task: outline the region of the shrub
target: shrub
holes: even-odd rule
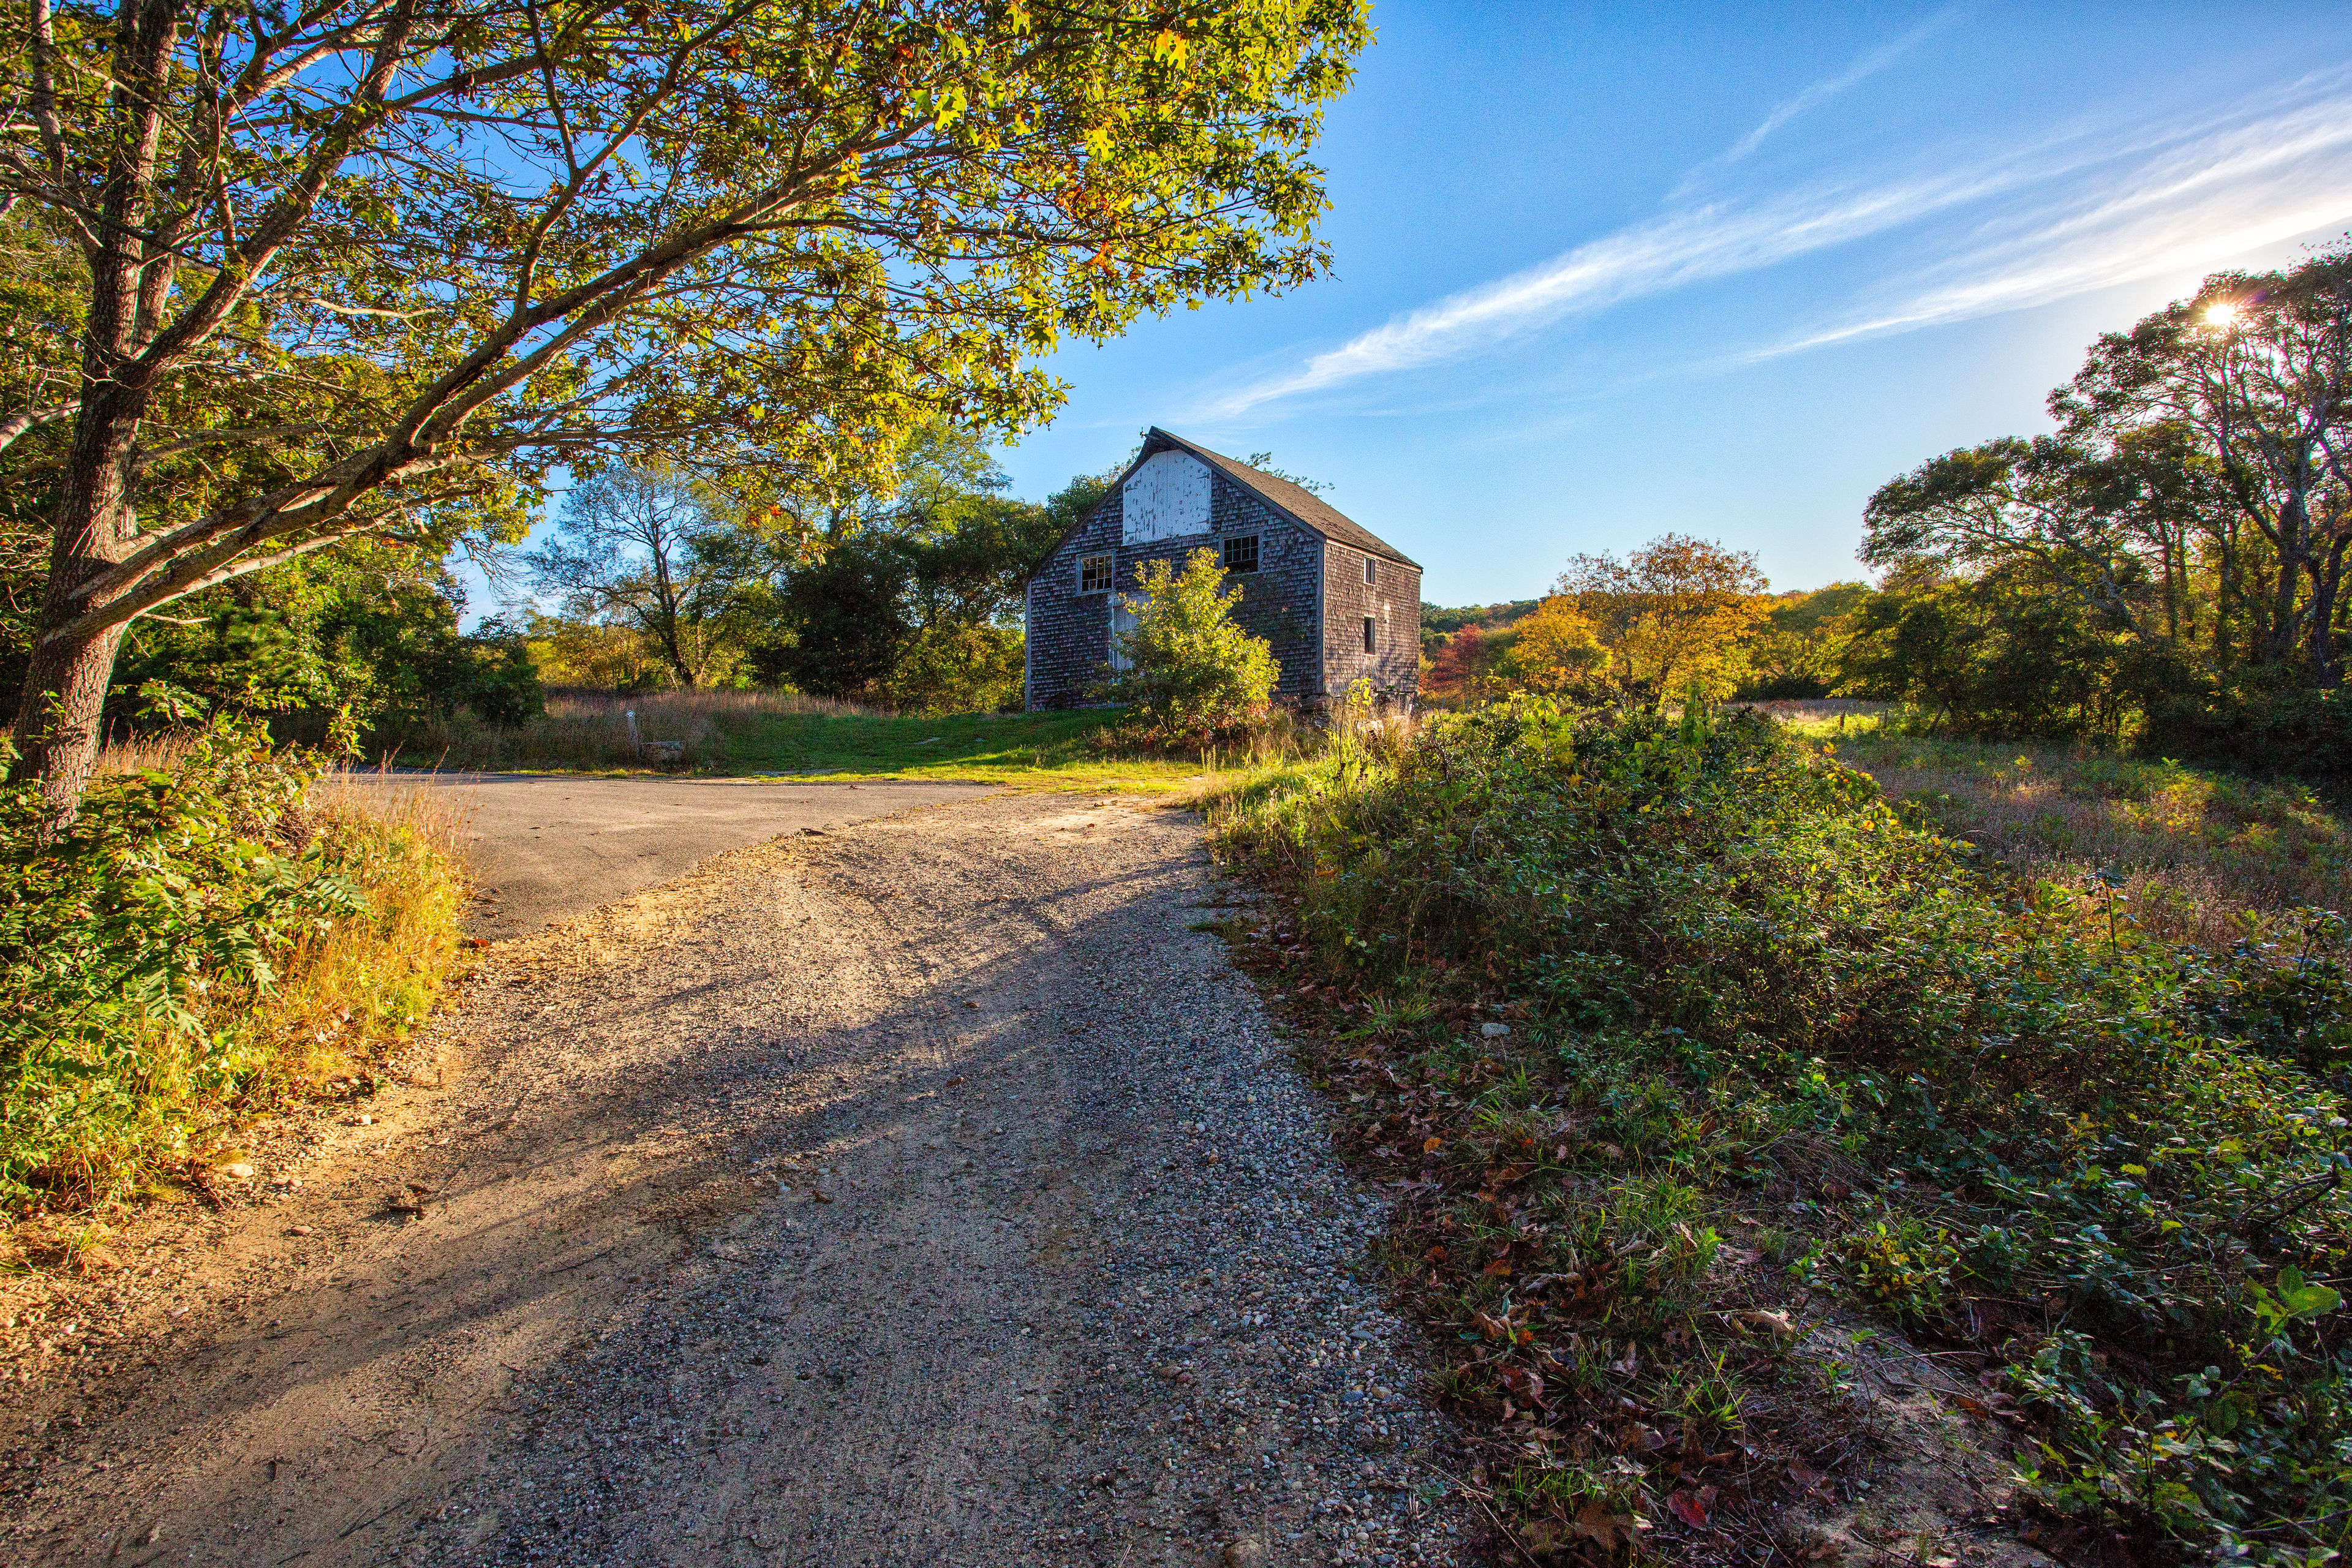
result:
[[[1130,707],[1139,740],[1171,746],[1200,746],[1232,736],[1265,717],[1279,671],[1268,642],[1236,626],[1230,616],[1242,590],[1222,591],[1224,575],[1213,551],[1194,551],[1181,573],[1164,560],[1146,563],[1140,573],[1140,594],[1120,601],[1136,617],[1132,627],[1116,634],[1129,668],[1116,671],[1101,689],[1104,696]]]
[[[2299,940],[2224,954],[2149,942],[2105,901],[1985,868],[1853,772],[1755,715],[1601,718],[1524,700],[1431,721],[1396,764],[1351,784],[1328,776],[1229,817],[1219,840],[1297,896],[1296,947],[1366,1014],[1356,1047],[1328,1064],[1373,1156],[1443,1195],[1407,1220],[1407,1287],[1477,1350],[1451,1384],[1488,1415],[1528,1378],[1570,1381],[1590,1402],[1545,1415],[1559,1462],[1644,1441],[1616,1411],[1675,1350],[1680,1276],[1622,1172],[1729,1199],[1750,1187],[1781,1193],[1780,1225],[1811,1231],[1808,1272],[1907,1324],[1984,1334],[1979,1352],[2007,1361],[2042,1436],[2033,1482],[2053,1507],[2137,1528],[2169,1552],[2219,1550],[2279,1563],[2314,1561],[2352,1540],[2352,1458],[2339,1446],[2352,1359],[2334,1287],[2352,1259],[2342,1055],[2347,1024],[2340,921],[2308,912]],[[1645,1348],[1596,1369],[1586,1349],[1632,1333]],[[2062,1328],[2097,1353],[2073,1356]]]
[[[415,1022],[454,951],[460,893],[451,865],[411,831],[394,829],[353,812],[306,804],[319,770],[309,757],[270,751],[264,731],[223,721],[200,733],[169,770],[151,769],[94,781],[71,825],[54,830],[34,784],[0,785],[0,1207],[101,1195],[142,1161],[184,1145],[196,1120],[255,1103],[308,1065],[319,1041]],[[297,1002],[317,1014],[296,1031],[278,1028]]]

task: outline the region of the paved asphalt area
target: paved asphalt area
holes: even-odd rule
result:
[[[470,819],[470,866],[478,889],[467,927],[472,934],[494,940],[520,935],[677,877],[709,856],[806,829],[826,832],[914,808],[934,805],[989,793],[992,784],[885,780],[860,784],[783,784],[753,780],[576,777],[459,773],[393,776],[401,784],[426,784],[461,793]]]

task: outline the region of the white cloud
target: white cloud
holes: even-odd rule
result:
[[[1794,335],[1755,358],[2028,307],[2142,279],[2210,270],[2235,258],[2352,217],[2352,99],[2338,95],[2242,123],[2203,127],[2194,134],[2136,153],[2106,171],[2094,189],[2056,192],[2020,211],[1990,220],[1946,258],[1883,289],[1879,300],[1846,320]]]
[[[1192,416],[1212,421],[1371,377],[1465,359],[1565,319],[1710,279],[1736,276],[1905,227],[1926,231],[1903,245],[1897,270],[1864,290],[1864,307],[1845,319],[1790,334],[1752,358],[2033,305],[2138,278],[2212,265],[2352,215],[2352,84],[2340,73],[2291,86],[2265,99],[2265,108],[2180,122],[2072,129],[1962,168],[1863,187],[1831,187],[1675,209],[1585,244],[1541,265],[1430,303],[1283,371],[1260,375],[1204,399]],[[1760,124],[1750,143],[1786,121]],[[1782,107],[1792,114],[1807,104],[1802,95]]]
[[[1959,15],[1959,7],[1949,7],[1934,15],[1901,37],[1862,56],[1843,71],[1811,85],[1770,110],[1765,119],[1725,153],[1709,161],[1685,181],[1685,189],[1705,170],[1737,162],[1750,154],[1778,130],[1805,112],[1834,98],[1890,66]]]

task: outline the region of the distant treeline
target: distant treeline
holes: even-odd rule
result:
[[[1881,580],[1771,595],[1750,559],[1670,535],[1623,562],[1580,556],[1549,598],[1423,614],[1426,692],[1439,701],[1471,702],[1506,689],[1579,689],[1654,703],[1675,700],[1694,681],[1710,696],[1756,699],[1846,696],[1904,703],[1924,728],[1981,737],[2093,740],[2263,772],[2285,769],[2339,780],[2352,773],[2352,617],[2345,575],[2352,561],[2352,252],[2339,247],[2287,271],[2211,276],[2195,294],[2095,343],[2080,374],[2049,398],[2054,433],[1993,440],[1944,454],[1882,487],[1866,505],[1861,556]]]

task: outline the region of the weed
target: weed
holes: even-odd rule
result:
[[[1318,996],[1417,996],[1426,1010],[1352,1027],[1317,1064],[1360,1129],[1354,1144],[1412,1197],[1399,1220],[1397,1285],[1454,1347],[1442,1388],[1509,1454],[1517,1530],[1565,1540],[1585,1456],[1665,1453],[1666,1433],[1736,1423],[1784,1369],[1760,1344],[1708,1345],[1710,1266],[1724,1251],[1706,1217],[1744,1192],[1770,1193],[1781,1211],[1766,1255],[1859,1306],[1919,1330],[1977,1337],[1973,1354],[2009,1363],[2043,1447],[2033,1483],[2050,1506],[2188,1552],[2298,1564],[2352,1543],[2352,1458],[2340,1447],[2352,1363],[2335,1290],[2352,1265],[2352,1167],[2345,1094],[2352,1016],[2342,918],[2236,884],[2227,940],[2186,945],[2156,930],[2137,869],[2112,857],[2062,879],[1982,855],[1932,807],[1906,807],[1815,740],[1738,712],[1706,724],[1566,711],[1523,700],[1425,724],[1392,759],[1346,773],[1307,764],[1260,781],[1217,809],[1219,852],[1266,878],[1291,913],[1265,931],[1259,960],[1318,982]],[[2231,837],[2251,868],[2310,851],[2303,890],[2340,889],[2320,853],[2341,831],[2305,802],[2078,758],[2072,779],[2107,780],[2158,836],[2252,811]],[[1643,1499],[1697,1482],[1705,1458],[1675,1440],[1675,1466],[1632,1458]],[[1986,764],[2028,800],[2053,771],[2037,753]],[[2198,921],[2228,904],[2197,892]]]

